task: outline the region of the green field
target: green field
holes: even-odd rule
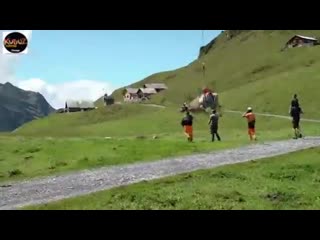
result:
[[[153,181],[140,183],[96,193],[86,196],[69,199],[38,206],[30,207],[26,209],[133,209],[215,209],[249,209],[253,210],[274,209],[320,209],[320,148],[312,149],[259,161],[220,167],[210,170],[204,170]]]
[[[147,139],[112,139],[108,140],[101,138],[77,138],[48,139],[36,138],[24,138],[0,137],[0,142],[1,146],[0,153],[0,181],[8,181],[19,180],[39,176],[51,175],[63,172],[67,172],[105,166],[128,164],[145,161],[160,160],[167,157],[186,155],[202,152],[207,152],[234,147],[241,146],[242,142],[238,141],[231,141],[213,144],[200,138],[195,144],[189,144],[184,138],[176,139],[161,139],[157,140]]]
[[[132,163],[142,161],[160,160],[167,157],[179,155],[185,155],[202,152],[208,152],[223,149],[237,147],[249,144],[246,122],[240,115],[228,113],[224,114],[220,123],[220,134],[222,138],[222,142],[211,143],[206,114],[197,115],[194,128],[195,142],[190,144],[186,140],[179,122],[181,114],[172,113],[163,115],[173,117],[163,128],[156,128],[161,124],[162,118],[157,123],[155,118],[152,125],[148,127],[138,121],[132,121],[127,127],[124,120],[116,121],[112,120],[90,125],[79,125],[80,129],[85,128],[96,134],[74,137],[60,137],[65,133],[57,131],[50,136],[45,137],[35,136],[0,136],[0,181],[15,180],[64,172],[97,167]],[[257,116],[257,135],[260,142],[282,139],[287,139],[293,136],[289,120],[269,117],[261,117]],[[304,135],[320,135],[319,123],[302,123]],[[160,109],[157,115],[170,110],[168,109]],[[65,115],[65,117],[78,117],[74,115]],[[113,136],[108,140],[103,136]],[[73,130],[80,132],[75,125]],[[153,139],[153,135],[157,135],[158,139]],[[47,118],[39,121],[48,122]],[[136,106],[142,108],[146,106]],[[62,123],[67,124],[67,120]]]

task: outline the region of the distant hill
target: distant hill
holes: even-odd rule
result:
[[[19,127],[25,123],[31,121],[35,119],[44,117],[55,111],[41,94],[30,91],[25,91],[9,83],[0,84],[0,132],[11,131]]]

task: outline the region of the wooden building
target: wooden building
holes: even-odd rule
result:
[[[140,89],[138,88],[126,88],[125,91],[126,89],[124,96],[124,101],[127,102],[135,101],[139,100],[140,97],[142,97],[142,93]]]
[[[142,97],[148,98],[152,95],[157,94],[157,90],[153,88],[140,88],[140,90],[143,96]]]
[[[168,87],[163,83],[151,83],[149,84],[144,84],[143,88],[148,88],[157,90],[155,91],[158,92],[168,89]]]
[[[303,47],[304,46],[314,46],[319,44],[318,39],[312,37],[308,37],[300,35],[296,35],[289,39],[285,46],[285,48]]]
[[[107,105],[113,105],[115,101],[113,97],[112,96],[108,96],[108,94],[105,94],[103,100],[104,100],[104,104]]]
[[[92,110],[96,108],[94,104],[94,102],[90,101],[81,101],[68,100],[65,104],[65,112],[74,112],[87,111]]]

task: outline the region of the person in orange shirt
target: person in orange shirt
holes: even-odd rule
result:
[[[192,142],[193,140],[193,126],[192,128],[193,122],[193,117],[188,110],[186,113],[186,116],[182,119],[181,124],[183,126],[185,135],[186,135],[189,142]]]
[[[248,134],[250,138],[251,142],[253,140],[257,141],[255,129],[256,117],[251,107],[248,107],[247,112],[243,114],[242,118],[243,117],[245,117],[247,119],[248,125]]]

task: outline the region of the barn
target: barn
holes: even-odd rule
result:
[[[90,101],[83,101],[67,100],[65,104],[65,111],[68,112],[72,112],[87,111],[92,110],[96,108],[94,104],[94,102]]]
[[[113,97],[112,96],[108,96],[108,94],[105,94],[104,97],[104,104],[107,105],[113,105],[115,101]]]
[[[155,89],[157,93],[158,92],[168,89],[168,87],[163,83],[152,83],[148,84],[144,84],[143,88],[144,86],[144,88]]]
[[[142,97],[148,98],[152,95],[157,94],[157,93],[156,89],[152,88],[140,88],[140,90],[143,96]]]
[[[319,44],[318,39],[317,39],[313,37],[309,37],[300,35],[296,35],[287,41],[285,48],[303,47],[304,46],[314,46]]]
[[[139,99],[142,95],[141,90],[138,88],[126,88],[125,91],[124,97],[124,101],[130,102],[131,101],[135,101]]]

